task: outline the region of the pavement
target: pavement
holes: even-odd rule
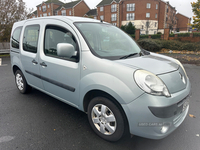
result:
[[[192,84],[192,97],[191,97],[189,113],[184,121],[177,130],[162,140],[153,140],[142,138],[137,136],[127,137],[115,143],[108,142],[100,138],[93,132],[88,123],[86,114],[43,93],[33,89],[30,94],[24,95],[19,93],[15,85],[14,76],[11,71],[10,58],[8,57],[3,57],[1,66],[0,67],[0,150],[147,150],[151,149],[156,150],[199,150],[200,148],[200,103],[200,66],[188,64],[184,64],[184,66]]]

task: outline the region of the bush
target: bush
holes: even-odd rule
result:
[[[140,39],[150,38],[149,37],[149,35],[140,35]]]
[[[193,33],[193,37],[200,37],[200,33]]]
[[[174,35],[173,33],[168,36],[170,37],[175,37],[175,33]]]
[[[156,35],[151,35],[151,38],[154,39],[161,39],[161,34],[154,34]]]
[[[160,51],[163,48],[173,50],[178,50],[182,51],[180,50],[196,51],[200,51],[199,46],[200,48],[200,42],[193,43],[184,41],[173,40],[169,40],[147,39],[140,39],[139,41],[138,39],[138,44],[144,49],[154,52]]]
[[[138,40],[138,44],[144,49],[152,52],[156,52],[161,50],[162,48],[162,46],[157,42],[155,41],[157,40],[147,39],[140,39],[142,40]]]
[[[190,37],[190,33],[181,33],[177,35],[179,36],[177,37]]]
[[[163,34],[161,32],[157,32],[157,34]]]
[[[133,34],[129,35],[134,39],[135,39],[135,35]]]

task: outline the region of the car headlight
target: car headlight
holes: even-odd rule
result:
[[[134,77],[136,82],[141,89],[150,94],[160,96],[164,96],[169,97],[171,96],[165,84],[162,82],[160,78],[159,78],[155,75],[154,74],[144,70],[138,70],[134,73]]]

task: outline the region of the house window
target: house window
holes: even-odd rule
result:
[[[69,11],[69,15],[71,15],[71,11]]]
[[[135,18],[135,13],[127,13],[127,19],[125,20],[134,20]]]
[[[157,27],[157,22],[155,22],[155,27]]]
[[[146,18],[150,18],[150,13],[146,13]]]
[[[49,11],[48,15],[51,16],[51,13]]]
[[[104,20],[104,16],[102,14],[100,17],[100,20]]]
[[[147,8],[150,9],[151,7],[151,3],[147,3]]]
[[[42,17],[42,14],[40,14],[40,17]]]
[[[158,4],[156,4],[156,9],[158,9]]]
[[[154,34],[156,34],[156,31],[154,31]]]
[[[117,10],[117,6],[118,5],[114,4],[112,5],[111,6],[111,12],[116,12]]]
[[[62,12],[61,10],[62,16],[66,16],[66,10],[62,10]]]
[[[100,7],[100,11],[103,11],[104,9],[104,7]]]
[[[42,11],[45,12],[46,12],[46,6],[42,6]]]
[[[111,21],[116,21],[117,19],[117,14],[112,14],[111,17]]]
[[[48,5],[48,8],[50,8],[50,5]]]
[[[58,15],[58,12],[55,12],[55,15]]]
[[[43,16],[46,17],[47,15],[47,13],[44,13]]]
[[[41,7],[39,7],[40,12],[41,11]]]
[[[94,17],[94,19],[97,19],[97,17]]]
[[[135,11],[135,3],[131,3],[133,4],[127,4],[127,11]]]
[[[114,26],[117,26],[117,23],[113,23]]]
[[[155,18],[157,18],[157,14],[155,14]]]

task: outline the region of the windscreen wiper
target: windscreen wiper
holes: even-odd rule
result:
[[[139,53],[134,53],[127,55],[120,58],[121,59],[126,59],[133,56],[137,55]]]

